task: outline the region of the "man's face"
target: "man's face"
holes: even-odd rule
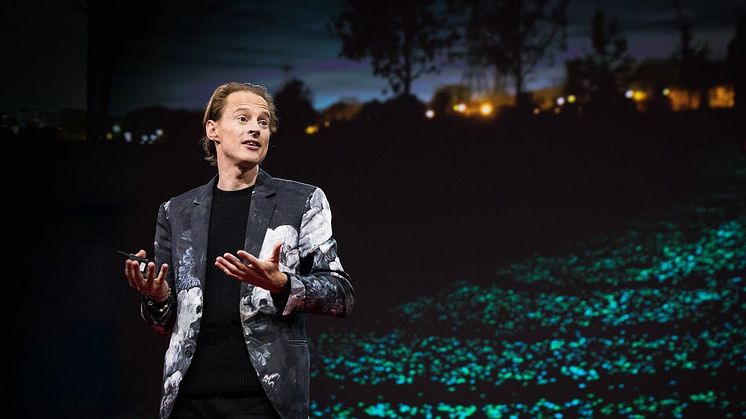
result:
[[[269,144],[270,132],[270,114],[267,102],[259,95],[246,91],[237,91],[228,95],[222,115],[218,121],[208,121],[206,125],[206,133],[208,138],[215,142],[219,166],[221,162],[249,169],[263,161],[266,156]]]

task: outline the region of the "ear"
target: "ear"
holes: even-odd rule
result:
[[[217,143],[219,143],[219,140],[217,132],[217,126],[216,122],[212,120],[208,120],[205,126],[205,134],[208,139]]]

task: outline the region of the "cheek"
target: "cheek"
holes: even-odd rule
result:
[[[232,128],[232,129],[226,131],[224,135],[226,139],[228,139],[232,142],[240,145],[241,133],[239,129]]]

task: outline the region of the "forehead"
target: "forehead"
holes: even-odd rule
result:
[[[226,110],[233,111],[240,109],[249,109],[255,112],[264,112],[269,113],[269,109],[267,101],[259,95],[249,91],[237,91],[229,94],[226,99]]]

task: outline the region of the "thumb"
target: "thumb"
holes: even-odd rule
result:
[[[269,259],[273,262],[275,263],[279,263],[281,251],[283,245],[283,241],[278,241],[274,246],[271,254]]]

